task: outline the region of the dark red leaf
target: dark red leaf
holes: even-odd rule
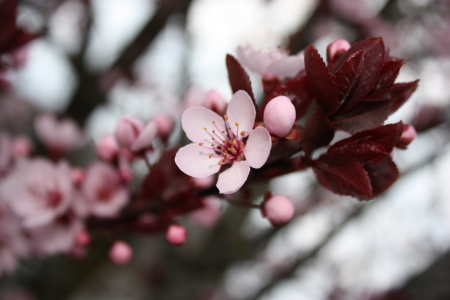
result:
[[[352,156],[345,154],[324,154],[314,161],[313,170],[315,172],[318,182],[323,186],[334,193],[341,195],[347,195],[355,197],[361,200],[367,200],[373,197],[370,179],[366,171],[360,163]]]
[[[374,91],[378,91],[386,88],[394,84],[396,78],[397,78],[400,68],[403,66],[404,62],[402,59],[395,58],[391,58],[391,60],[384,63],[382,70],[381,70],[379,79],[374,89]]]
[[[344,63],[340,69],[331,77],[335,85],[338,96],[340,100],[345,102],[346,98],[353,89],[358,82],[360,76],[362,71],[362,63],[364,51],[360,50],[351,55]]]
[[[395,124],[390,124],[382,126],[369,130],[359,132],[348,138],[340,141],[331,146],[326,153],[332,154],[335,153],[344,153],[349,154],[356,158],[362,164],[374,163],[379,161],[390,155],[390,154],[402,133],[403,129],[403,123],[400,122]]]
[[[314,98],[314,93],[311,88],[311,84],[304,70],[297,75],[285,83],[279,86],[269,94],[267,96],[263,105],[262,109],[259,111],[257,119],[261,121],[263,117],[265,107],[269,101],[278,96],[285,96],[289,98],[292,102],[296,110],[296,119],[301,118],[308,110]]]
[[[40,35],[25,32],[20,29],[19,29],[13,34],[13,38],[6,44],[1,46],[0,49],[0,53],[6,53],[16,49],[20,47],[34,39],[38,37]]]
[[[333,114],[337,109],[339,105],[339,102],[335,86],[334,86],[332,78],[322,58],[315,47],[313,45],[309,45],[305,50],[305,69],[310,81],[315,94],[317,103],[324,111],[328,115]]]
[[[10,40],[14,33],[16,28],[16,7],[17,5],[16,0],[5,0],[0,3],[0,49]]]
[[[395,164],[389,156],[382,161],[374,164],[369,164],[364,166],[364,168],[367,172],[367,173],[370,178],[372,186],[373,198],[379,195],[388,189],[399,177],[399,172]]]
[[[333,75],[338,70],[339,70],[346,60],[354,53],[358,51],[363,50],[366,52],[368,51],[370,52],[374,50],[371,48],[378,48],[381,42],[382,46],[383,44],[382,38],[369,38],[364,40],[363,40],[353,44],[350,49],[346,51],[343,55],[338,58],[335,65],[332,70]],[[384,50],[383,53],[384,55]]]
[[[228,72],[228,76],[231,88],[233,93],[235,93],[240,90],[243,90],[247,92],[251,98],[256,108],[256,104],[252,90],[251,83],[248,75],[236,58],[229,54],[227,54],[226,59],[226,64]]]
[[[316,109],[316,110],[307,120],[301,130],[301,138],[300,143],[305,154],[308,158],[314,150],[322,146],[326,146],[330,143],[334,136],[334,130],[332,127],[327,115],[320,109]]]
[[[332,120],[332,124],[334,128],[348,132],[352,134],[360,131],[369,129],[380,126],[386,120],[390,113],[391,102],[387,101],[381,101],[377,102],[363,102],[358,105],[350,111],[344,114],[336,116]]]
[[[417,88],[419,80],[414,81],[406,83],[399,83],[392,86],[384,90],[369,97],[366,101],[371,101],[390,100],[391,103],[390,108],[390,115],[403,105]]]
[[[339,65],[339,69],[334,69],[336,73],[346,61],[341,61],[342,58],[347,57],[359,51],[364,50],[363,60],[361,68],[362,68],[362,72],[355,87],[351,90],[349,95],[346,100],[339,109],[339,113],[343,113],[347,112],[364,100],[364,99],[375,86],[379,80],[380,72],[383,66],[385,57],[384,44],[382,38],[370,38],[354,44],[339,60],[339,62],[335,65]]]

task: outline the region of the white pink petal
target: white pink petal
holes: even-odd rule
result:
[[[234,162],[231,167],[220,174],[218,178],[217,187],[221,194],[230,194],[235,192],[239,190],[243,185],[247,179],[250,171],[250,167],[248,161],[241,161],[239,162]]]

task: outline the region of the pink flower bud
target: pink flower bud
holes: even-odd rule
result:
[[[115,132],[115,136],[117,141],[119,145],[125,148],[129,148],[134,142],[137,138],[145,126],[139,120],[129,117],[124,117],[120,119]]]
[[[203,105],[207,108],[212,110],[221,115],[223,115],[224,114],[227,107],[227,103],[220,93],[216,90],[209,90],[211,91],[207,92],[205,96]]]
[[[296,117],[296,111],[294,106],[289,98],[284,96],[278,96],[270,101],[267,105],[264,111],[264,124],[268,131],[272,134],[281,137],[287,135],[292,128],[294,124]]]
[[[85,176],[85,172],[83,169],[79,168],[73,168],[71,171],[71,175],[73,183],[76,185],[80,185],[83,181]]]
[[[396,147],[402,149],[406,149],[409,144],[417,137],[417,133],[415,129],[412,125],[406,124],[404,124],[403,127],[403,131],[397,143]]]
[[[128,263],[132,257],[133,253],[132,249],[129,244],[123,241],[116,241],[112,246],[110,249],[109,254],[110,259],[115,263],[121,265]]]
[[[176,224],[171,224],[166,230],[166,237],[165,237],[167,242],[174,245],[179,246],[183,245],[185,243],[187,236],[187,231],[183,226]]]
[[[117,141],[113,135],[109,135],[104,137],[97,143],[96,148],[97,155],[98,155],[100,159],[107,161],[109,161],[113,160],[116,156],[119,150],[119,146],[117,142]]]
[[[157,130],[159,136],[164,139],[167,139],[172,132],[175,126],[175,122],[174,122],[173,118],[168,115],[164,114],[158,114],[152,121],[156,122]]]
[[[89,245],[91,241],[91,237],[89,233],[87,231],[83,230],[79,232],[76,237],[76,244],[80,246],[85,247]]]
[[[32,153],[33,149],[33,145],[29,138],[24,136],[20,136],[15,138],[12,142],[11,147],[11,151],[12,155],[16,158],[27,157]]]
[[[289,198],[283,195],[271,195],[265,199],[262,206],[261,211],[263,216],[267,217],[273,226],[279,226],[284,224],[291,220],[294,214],[294,207],[292,203]]]
[[[339,39],[328,45],[327,50],[327,59],[329,62],[333,62],[337,60],[340,56],[341,55],[351,47],[350,43],[348,41],[341,39]]]

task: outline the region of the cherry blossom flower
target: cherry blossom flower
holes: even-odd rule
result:
[[[107,164],[99,162],[96,162],[88,167],[86,171],[85,178],[81,187],[88,212],[99,217],[113,217],[118,213],[120,209],[128,203],[129,197],[127,189],[121,185],[121,179],[118,173],[114,168]]]
[[[198,178],[203,178],[219,172],[222,165],[232,163],[231,167],[220,174],[217,184],[220,193],[227,194],[234,193],[245,183],[250,171],[250,167],[258,169],[264,165],[269,155],[271,147],[271,136],[265,127],[258,127],[253,130],[256,113],[255,108],[249,95],[243,91],[238,91],[233,96],[227,109],[227,114],[222,117],[212,111],[202,107],[193,107],[186,110],[182,117],[182,126],[187,136],[193,143],[179,149],[175,158],[176,165],[187,175]]]
[[[297,53],[299,54],[290,57],[287,51],[279,50],[265,53],[261,53],[255,50],[249,45],[245,47],[238,47],[237,52],[238,60],[245,66],[251,70],[264,76],[271,77],[277,77],[281,79],[294,76],[304,68],[303,52]]]
[[[68,164],[64,162],[55,165],[49,161],[44,159],[35,159],[19,161],[16,168],[6,177],[0,186],[0,195],[7,203],[15,214],[21,218],[25,227],[35,227],[50,223],[66,211],[71,201],[73,193],[73,187],[70,168]]]
[[[80,130],[76,123],[69,119],[57,120],[54,115],[40,115],[35,122],[35,129],[38,136],[49,149],[57,153],[63,153],[77,148],[81,146],[84,140],[83,134]]]

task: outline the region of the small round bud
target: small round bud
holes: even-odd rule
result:
[[[128,148],[132,145],[139,135],[145,126],[138,120],[130,117],[124,117],[120,119],[115,132],[115,136],[118,143],[121,147]]]
[[[166,230],[166,235],[165,237],[167,242],[174,245],[179,246],[183,245],[185,242],[187,238],[187,231],[183,226],[176,224],[171,224]]]
[[[32,153],[33,149],[33,145],[29,138],[28,138],[24,136],[20,136],[15,138],[12,142],[11,147],[11,151],[12,155],[16,158],[27,157]]]
[[[271,195],[265,199],[262,206],[261,211],[264,216],[269,219],[269,220],[273,226],[279,226],[284,224],[291,220],[294,214],[294,207],[292,203],[289,198],[283,195]]]
[[[117,141],[113,135],[109,135],[104,137],[97,143],[96,147],[96,151],[99,158],[105,161],[109,161],[113,160],[116,156],[119,150],[119,146],[117,142]]]
[[[87,231],[83,230],[79,232],[76,237],[76,244],[80,246],[85,247],[89,245],[91,241],[91,237],[89,233]]]
[[[158,114],[158,115],[154,117],[153,121],[156,123],[158,135],[162,137],[160,138],[167,139],[172,132],[175,126],[175,122],[174,122],[173,118],[168,115],[164,114]]]
[[[417,133],[415,129],[412,125],[406,124],[404,124],[403,127],[403,131],[397,143],[396,147],[402,149],[406,149],[409,144],[417,137]]]
[[[351,47],[350,43],[348,41],[341,39],[339,39],[328,45],[327,50],[327,59],[329,62],[333,62],[337,60],[341,55]]]
[[[116,240],[110,249],[109,254],[110,259],[115,263],[121,265],[128,263],[132,257],[133,253],[132,249],[129,244],[123,241],[117,241]]]
[[[281,137],[287,135],[292,128],[294,124],[296,117],[296,111],[294,106],[289,98],[284,96],[279,96],[269,101],[264,111],[264,124],[267,129],[271,134]]]
[[[85,171],[81,168],[76,167],[71,170],[71,173],[72,181],[75,185],[79,185],[83,182],[85,175]]]
[[[212,110],[221,115],[226,111],[227,106],[227,102],[217,90],[210,90],[210,91],[206,93],[204,100],[204,106],[207,108]]]

